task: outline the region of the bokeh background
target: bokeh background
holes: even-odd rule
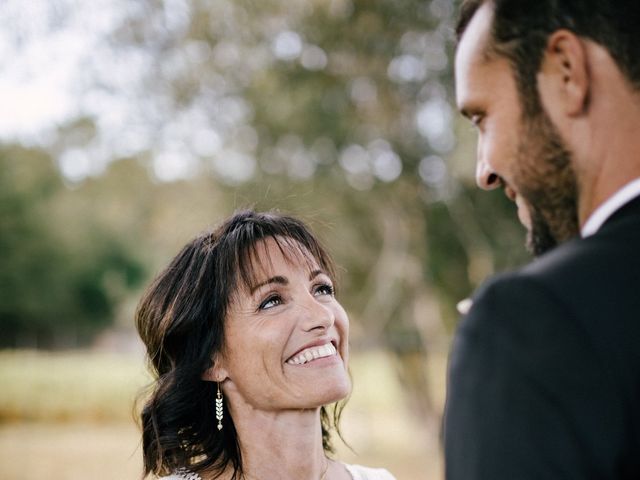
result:
[[[341,459],[390,469],[401,480],[442,478],[440,431],[447,354],[458,317],[455,306],[489,275],[525,262],[522,228],[517,224],[513,207],[500,192],[478,192],[473,184],[475,135],[455,112],[452,87],[453,24],[457,6],[453,0],[5,0],[0,3],[0,439],[0,479],[137,479],[142,471],[135,398],[151,380],[145,370],[144,353],[133,329],[133,311],[144,287],[188,239],[240,208],[277,209],[303,217],[325,242],[340,267],[339,298],[351,315],[354,392],[344,413],[343,434],[350,446],[338,448]]]

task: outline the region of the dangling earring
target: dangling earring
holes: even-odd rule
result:
[[[222,394],[220,389],[220,385],[218,382],[217,387],[217,393],[215,402],[216,418],[218,420],[217,429],[220,431],[223,427],[222,423],[223,415],[223,399]]]

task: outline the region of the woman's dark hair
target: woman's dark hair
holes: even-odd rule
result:
[[[225,406],[222,431],[216,429],[215,408],[216,383],[202,380],[203,375],[213,364],[214,355],[222,350],[224,342],[224,323],[228,306],[236,290],[254,283],[258,243],[265,238],[273,238],[287,259],[297,255],[309,256],[334,279],[335,273],[330,257],[304,223],[294,218],[273,212],[261,213],[243,211],[233,215],[214,230],[203,234],[190,241],[154,281],[139,303],[136,313],[136,327],[146,347],[150,368],[157,381],[141,412],[144,467],[144,477],[150,473],[165,475],[183,468],[196,472],[210,471],[221,474],[230,464],[234,470],[234,478],[242,474],[242,463],[238,441],[232,418]],[[325,407],[321,408],[322,439],[325,451],[333,453],[329,432],[334,427],[337,431],[342,404],[335,404],[331,416]]]
[[[636,90],[640,90],[640,28],[640,2],[635,0],[463,0],[456,32],[460,39],[479,7],[486,3],[492,4],[494,13],[488,52],[503,56],[510,61],[514,72],[524,110],[528,114],[537,114],[541,108],[537,88],[537,76],[549,35],[560,29],[566,29],[600,44],[607,50],[629,82]]]

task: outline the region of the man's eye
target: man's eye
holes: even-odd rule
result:
[[[274,295],[270,296],[262,302],[259,306],[259,310],[263,310],[272,308],[282,303],[282,298],[278,295]]]
[[[469,118],[473,126],[479,129],[485,117],[481,114],[479,113],[475,113],[477,114],[472,114]]]

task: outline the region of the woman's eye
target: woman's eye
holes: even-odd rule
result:
[[[278,295],[274,295],[270,296],[259,305],[259,310],[263,310],[267,309],[272,308],[282,303],[282,298]]]
[[[333,296],[334,294],[334,289],[332,285],[328,284],[321,284],[316,287],[315,292],[316,295],[326,295]]]

